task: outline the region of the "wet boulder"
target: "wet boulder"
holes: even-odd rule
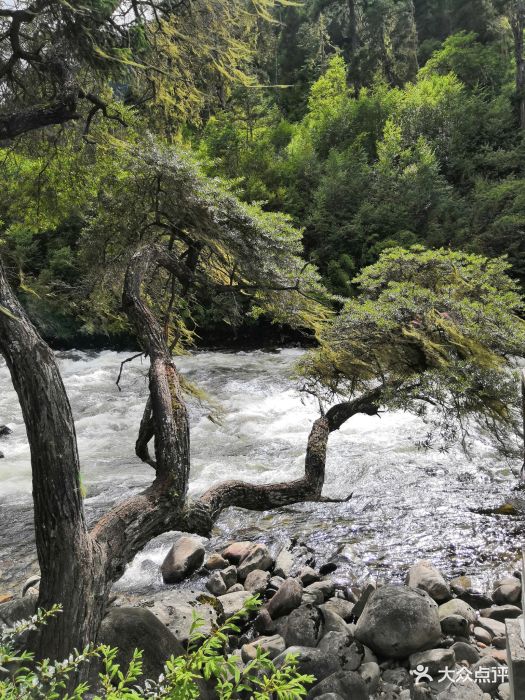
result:
[[[1,426],[0,424],[0,437],[5,437],[11,434],[12,433],[12,429],[11,429],[6,425],[2,424]]]
[[[297,577],[298,577],[304,587],[308,586],[319,581],[320,580],[320,576],[315,570],[308,566],[306,566],[301,568]]]
[[[205,550],[200,539],[194,537],[182,536],[177,541],[171,548],[164,560],[161,567],[161,572],[165,583],[170,584],[177,583],[183,580],[189,576],[202,566],[205,554]]]
[[[441,638],[441,631],[437,605],[426,592],[402,586],[385,585],[374,592],[370,597],[358,621],[354,637],[378,654],[390,658],[404,658],[416,652],[434,647]]]
[[[226,569],[229,565],[229,561],[217,553],[212,553],[207,559],[204,565],[206,569],[210,571]]]
[[[162,673],[166,660],[171,656],[178,656],[184,654],[184,649],[182,645],[163,623],[148,609],[132,607],[112,608],[102,621],[99,632],[98,643],[119,648],[116,660],[122,668],[127,668],[135,649],[143,650],[143,678],[156,678]]]

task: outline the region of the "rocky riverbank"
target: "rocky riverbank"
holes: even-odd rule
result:
[[[101,641],[121,648],[121,662],[130,657],[134,647],[144,648],[145,676],[158,676],[167,656],[181,653],[188,640],[194,612],[204,620],[204,631],[211,632],[220,622],[240,610],[251,595],[259,595],[263,604],[256,616],[246,620],[241,632],[230,640],[230,651],[239,656],[239,663],[247,663],[256,656],[258,646],[269,653],[278,667],[291,652],[298,656],[300,670],[316,677],[307,700],[366,700],[370,698],[397,700],[484,700],[509,698],[508,671],[506,661],[505,620],[521,615],[521,579],[518,573],[494,582],[491,594],[474,589],[468,576],[447,581],[429,561],[418,561],[408,570],[405,585],[394,585],[371,581],[359,588],[340,580],[334,562],[318,567],[306,547],[291,544],[272,556],[265,544],[254,542],[234,542],[220,551],[207,554],[203,539],[183,535],[175,541],[160,568],[165,588],[148,597],[120,595],[113,600],[101,630]],[[9,622],[13,615],[35,604],[35,579],[25,585],[23,598],[0,605],[0,621]],[[206,584],[191,587],[192,581]]]

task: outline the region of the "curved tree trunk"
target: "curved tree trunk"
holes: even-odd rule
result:
[[[304,476],[293,481],[266,485],[255,485],[238,481],[228,481],[211,488],[199,499],[191,501],[187,498],[189,475],[189,425],[179,377],[161,326],[143,299],[142,288],[150,266],[159,265],[180,276],[180,261],[162,246],[148,246],[139,250],[131,259],[125,279],[123,305],[135,329],[143,350],[150,357],[149,394],[136,445],[136,454],[156,471],[150,488],[116,505],[87,532],[79,486],[79,462],[72,413],[53,353],[36,331],[9,287],[4,270],[0,263],[0,351],[6,359],[22,408],[31,450],[37,548],[42,574],[39,605],[46,608],[57,602],[63,605],[63,613],[45,627],[38,648],[39,655],[54,658],[65,657],[74,646],[80,648],[96,638],[112,583],[121,576],[127,563],[155,536],[172,529],[208,535],[220,512],[231,506],[263,510],[303,501],[322,500],[327,445],[330,434],[356,413],[376,414],[381,393],[378,388],[355,400],[338,404],[314,422],[307,444]],[[153,438],[155,457],[151,457],[147,446]]]
[[[46,625],[40,638],[40,653],[56,657],[65,657],[70,651],[73,643],[80,646],[88,640],[98,625],[101,612],[96,610],[101,576],[100,551],[88,535],[80,494],[79,463],[74,423],[70,406],[53,353],[34,328],[9,286],[3,266],[0,261],[0,351],[6,360],[21,406],[31,451],[31,456],[36,544],[42,579],[40,587],[39,607],[49,608],[56,603],[61,603],[65,610]],[[72,629],[77,633],[72,638]]]

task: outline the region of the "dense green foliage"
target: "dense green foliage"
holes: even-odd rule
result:
[[[136,650],[126,670],[121,668],[116,660],[118,650],[104,645],[88,647],[81,652],[74,652],[64,661],[45,660],[34,663],[32,653],[18,650],[21,641],[27,633],[40,627],[49,617],[61,613],[58,606],[47,612],[39,611],[29,620],[18,622],[14,628],[0,630],[0,697],[4,700],[79,700],[88,696],[96,700],[139,700],[146,697],[155,700],[197,700],[200,696],[199,683],[209,682],[216,691],[218,700],[235,700],[247,693],[255,700],[298,700],[306,695],[307,687],[316,679],[298,672],[296,659],[292,654],[278,669],[267,654],[259,649],[256,658],[245,665],[241,664],[239,656],[227,651],[230,636],[239,633],[242,621],[260,605],[256,598],[250,598],[240,612],[231,617],[208,637],[199,632],[204,622],[195,615],[190,632],[187,654],[167,660],[163,674],[158,680],[142,678],[142,651]],[[71,689],[77,669],[88,663],[98,665],[101,669],[96,687],[91,691],[88,683],[84,682]]]
[[[346,301],[340,314],[322,335],[320,347],[309,352],[301,364],[301,370],[308,379],[310,389],[333,400],[334,396],[353,397],[376,387],[381,387],[380,404],[390,408],[401,408],[429,418],[446,442],[461,438],[466,447],[472,424],[489,433],[509,452],[516,443],[519,430],[519,378],[515,371],[514,358],[522,352],[525,342],[525,322],[518,317],[525,307],[518,286],[508,275],[509,265],[502,259],[490,260],[481,256],[439,249],[432,251],[414,245],[410,250],[393,248],[383,252],[377,263],[365,268],[353,281],[359,291],[355,297]],[[426,443],[432,442],[432,430]]]
[[[489,256],[508,255],[512,274],[525,283],[525,189],[523,131],[519,126],[512,25],[515,2],[416,1],[308,0],[303,5],[254,2],[244,14],[242,4],[216,1],[206,6],[200,19],[172,12],[170,3],[162,4],[161,22],[149,24],[143,16],[125,24],[130,50],[123,53],[116,35],[107,34],[95,3],[68,19],[68,8],[59,9],[80,38],[69,50],[101,94],[126,126],[97,114],[85,139],[78,128],[53,129],[24,137],[14,149],[7,144],[1,155],[0,235],[12,274],[31,312],[49,336],[124,330],[120,314],[115,270],[147,230],[153,239],[168,222],[155,220],[155,167],[151,160],[141,175],[147,149],[167,163],[166,149],[193,147],[205,173],[231,183],[213,186],[236,194],[247,203],[260,202],[249,214],[271,227],[273,212],[286,212],[293,226],[304,229],[302,244],[295,234],[295,250],[317,266],[330,292],[344,296],[355,294],[352,277],[387,247],[419,243],[434,247],[447,246]],[[225,323],[255,323],[246,316],[250,304],[226,303],[202,284],[192,303],[179,299],[185,335],[197,327],[211,332]],[[126,91],[144,90],[153,80],[155,98],[135,103]],[[170,224],[179,225],[176,199],[171,200]],[[216,54],[212,72],[202,69],[200,61]],[[202,37],[217,27],[213,48]],[[13,87],[6,105],[22,98]],[[145,56],[163,70],[148,71]],[[95,44],[90,49],[85,37],[91,31]],[[101,275],[115,284],[98,284]],[[112,62],[103,54],[117,51]],[[137,39],[138,25],[143,33],[142,44]],[[117,13],[127,4],[115,3]],[[142,67],[132,56],[144,58]],[[154,140],[145,133],[154,129]]]

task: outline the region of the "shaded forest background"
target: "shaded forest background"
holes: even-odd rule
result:
[[[59,127],[51,133],[26,134],[15,146],[1,148],[0,213],[3,252],[24,303],[46,336],[57,344],[115,343],[127,337],[127,325],[119,310],[119,294],[109,284],[99,286],[100,275],[112,276],[111,259],[126,239],[124,210],[111,208],[115,190],[126,188],[129,209],[154,208],[155,193],[132,190],[139,176],[115,150],[116,129],[125,130],[128,142],[150,130],[160,139],[192,150],[207,175],[225,180],[245,202],[259,202],[263,210],[288,213],[293,224],[304,229],[304,256],[317,265],[329,292],[345,297],[354,295],[352,280],[361,268],[374,262],[385,248],[419,243],[481,253],[488,256],[507,254],[515,277],[525,285],[525,131],[521,116],[525,95],[522,82],[524,10],[519,3],[482,0],[308,0],[271,9],[272,21],[260,16],[249,26],[251,49],[238,76],[203,73],[202,90],[189,94],[193,104],[183,104],[175,93],[153,107],[126,109],[126,82],[113,81],[105,90],[119,120],[94,121],[82,136]],[[178,309],[186,330],[198,326],[202,343],[230,336],[236,309],[203,296],[190,309]],[[254,312],[251,320],[243,320],[245,334],[257,334],[265,324]]]

